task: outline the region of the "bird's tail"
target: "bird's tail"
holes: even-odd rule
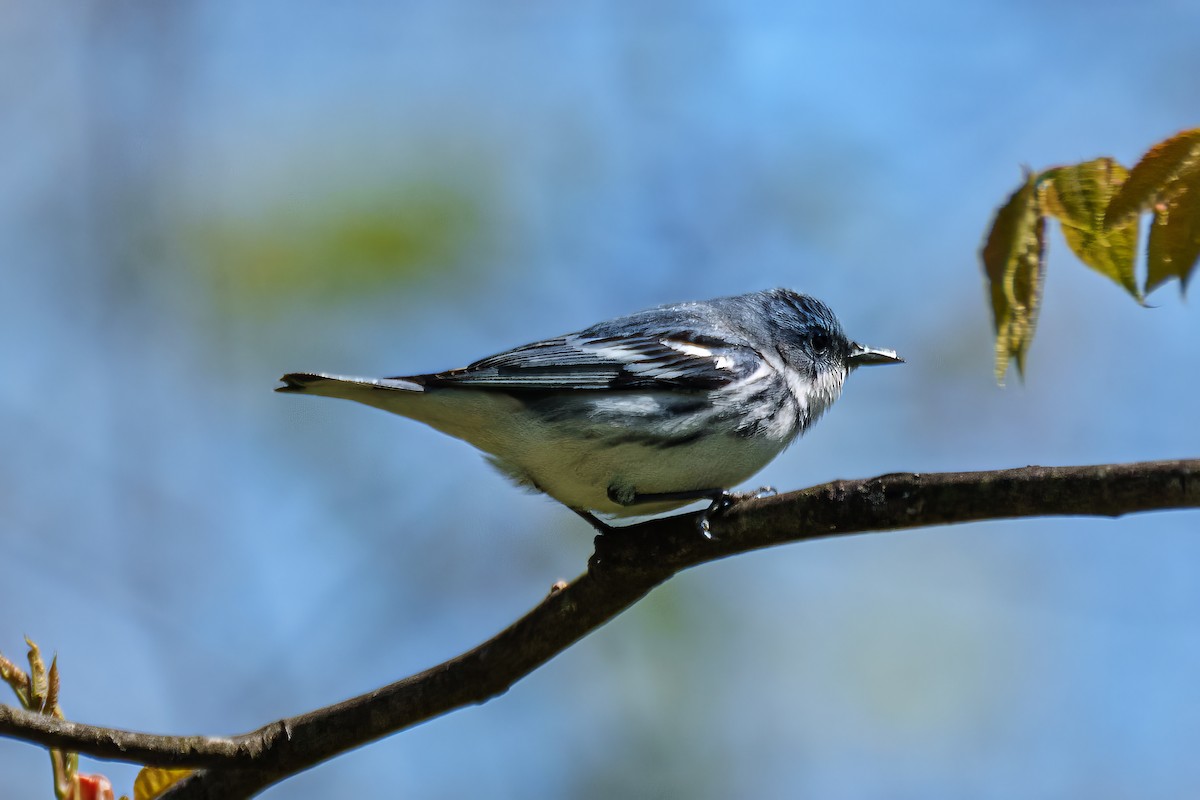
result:
[[[275,390],[280,392],[323,396],[351,400],[419,421],[447,434],[464,440],[489,453],[494,453],[499,441],[498,437],[506,428],[504,422],[524,409],[522,402],[505,392],[480,391],[431,387],[426,385],[427,375],[387,378],[352,377],[319,373],[290,373],[281,378],[284,384]]]

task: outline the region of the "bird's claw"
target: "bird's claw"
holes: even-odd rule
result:
[[[715,541],[717,537],[712,533],[710,518],[719,516],[738,503],[752,499],[761,499],[774,496],[779,494],[774,487],[764,486],[753,492],[737,493],[725,491],[713,498],[708,508],[701,513],[697,523],[698,529],[702,536],[711,541]]]

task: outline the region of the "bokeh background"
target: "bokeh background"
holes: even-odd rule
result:
[[[409,422],[352,404],[271,394],[279,373],[306,368],[379,375],[436,370],[653,304],[787,285],[824,298],[856,339],[901,351],[907,366],[856,372],[837,408],[755,481],[793,489],[841,476],[1198,456],[1199,311],[1166,287],[1146,310],[1072,258],[1054,234],[1043,319],[1024,384],[994,385],[988,311],[976,253],[992,211],[1018,183],[1022,163],[1038,168],[1110,154],[1129,165],[1156,140],[1200,123],[1200,6],[1180,0],[788,3],[703,0],[668,2],[272,2],[253,0],[26,2],[0,10],[0,650],[19,659],[26,633],[60,656],[65,709],[78,720],[160,732],[234,733],[363,692],[446,659],[493,634],[586,564],[592,531],[552,501],[516,492],[468,447]],[[1124,519],[1003,522],[811,543],[744,556],[688,572],[497,699],[361,749],[269,790],[267,797],[1176,798],[1199,792],[1200,515],[1165,513]],[[0,740],[0,797],[50,797],[48,759],[32,746]],[[128,791],[133,768],[92,762]]]

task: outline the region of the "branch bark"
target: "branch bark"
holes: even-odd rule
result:
[[[892,531],[972,521],[1043,516],[1120,516],[1132,512],[1200,507],[1200,459],[1052,468],[1037,467],[972,473],[892,474],[870,479],[836,481],[780,496],[740,503],[713,521],[714,540],[698,535],[696,513],[654,520],[625,528],[620,534],[599,536],[587,572],[569,584],[556,586],[538,606],[487,642],[447,662],[364,695],[233,737],[161,736],[80,724],[0,705],[0,735],[104,758],[164,766],[200,768],[162,796],[171,799],[248,797],[278,781],[346,751],[469,704],[485,702],[639,600],[678,571],[743,552],[791,542],[874,531]]]

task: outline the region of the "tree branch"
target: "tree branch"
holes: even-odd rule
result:
[[[252,732],[228,738],[162,736],[88,726],[0,705],[0,735],[104,758],[159,765],[203,768],[164,794],[164,799],[249,797],[269,785],[341,753],[461,707],[492,698],[590,632],[607,622],[680,570],[747,551],[790,542],[873,531],[889,531],[982,520],[1046,516],[1115,516],[1136,512],[1200,507],[1200,459],[1056,468],[1035,467],[974,473],[894,474],[863,480],[837,481],[780,496],[740,503],[713,521],[715,540],[698,535],[696,513],[652,520],[598,538],[587,572],[568,585],[557,585],[537,607],[487,642],[442,664],[369,693],[325,708],[279,721]]]

